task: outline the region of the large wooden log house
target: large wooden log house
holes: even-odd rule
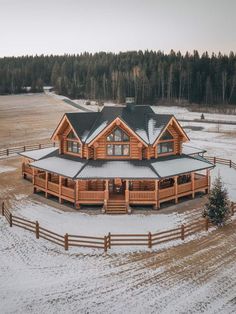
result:
[[[58,142],[59,148],[48,148],[23,153],[22,173],[24,177],[32,176],[34,192],[43,191],[46,197],[50,195],[58,197],[60,204],[64,201],[72,202],[78,210],[81,205],[100,205],[105,213],[129,213],[133,205],[151,205],[155,209],[160,208],[160,204],[172,200],[177,203],[180,197],[190,195],[193,199],[198,191],[208,193],[210,188],[210,170],[215,166],[203,157],[204,151],[189,147],[185,143],[189,141],[187,134],[173,115],[159,114],[154,113],[150,106],[135,106],[131,104],[124,107],[104,107],[101,112],[85,112],[65,113],[52,136],[52,141]]]

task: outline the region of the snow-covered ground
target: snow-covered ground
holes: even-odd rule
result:
[[[36,240],[35,235],[16,227],[10,228],[4,219],[0,217],[0,313],[69,313],[112,313],[119,314],[158,313],[162,314],[177,313],[236,313],[235,294],[236,279],[235,264],[236,255],[235,244],[236,239],[235,221],[225,229],[211,232],[206,238],[202,233],[198,239],[194,238],[185,241],[183,245],[179,245],[168,250],[161,251],[162,246],[157,247],[154,252],[140,247],[136,253],[128,253],[129,249],[113,249],[107,253],[89,249],[71,249],[67,252],[63,249],[43,239]],[[62,234],[70,231],[76,234],[104,235],[108,232],[153,232],[175,227],[188,220],[191,214],[187,212],[183,213],[141,215],[119,216],[91,215],[79,212],[64,212],[50,206],[33,201],[21,193],[15,195],[16,202],[13,210],[18,214],[33,220],[39,220],[41,225]],[[184,124],[193,146],[207,149],[209,155],[229,158],[236,161],[236,126],[219,126],[208,124]],[[236,201],[236,171],[226,166],[217,165],[212,174],[212,180],[220,173],[227,188],[231,199]],[[11,173],[16,168],[0,165],[0,173],[5,176]],[[177,115],[186,113],[175,112],[172,106],[168,111]],[[192,126],[201,126],[202,130],[191,130]],[[182,240],[173,242],[174,245],[180,244]],[[232,121],[236,116],[226,116]],[[4,194],[0,189],[0,196],[4,199]],[[211,119],[217,119],[212,114]]]

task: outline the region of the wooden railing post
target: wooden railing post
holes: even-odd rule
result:
[[[104,236],[104,252],[107,252],[107,236]]]
[[[182,223],[181,228],[181,240],[184,240],[185,236],[185,227]]]
[[[7,147],[6,152],[7,157],[9,154],[9,149]]]
[[[64,236],[64,247],[66,251],[68,250],[69,246],[68,234],[67,232]]]
[[[39,239],[39,224],[37,220],[35,226],[36,239]]]
[[[210,218],[206,217],[205,222],[205,230],[208,231],[209,227],[209,219]]]
[[[230,169],[232,166],[232,160],[230,160],[229,163]]]
[[[12,226],[12,214],[10,212],[9,216],[10,220],[9,218],[9,224],[11,228]]]
[[[152,235],[150,231],[148,234],[148,248],[152,248]]]
[[[23,146],[23,150],[25,153],[26,148],[27,147]]]
[[[5,216],[5,205],[3,201],[2,204],[1,208],[2,214],[2,216]]]
[[[214,159],[213,163],[216,164],[216,157],[214,155]]]
[[[111,249],[111,234],[109,231],[108,236],[108,249]]]

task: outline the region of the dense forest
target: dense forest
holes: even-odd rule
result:
[[[124,102],[125,97],[134,96],[137,104],[148,103],[155,103],[159,101],[176,101],[211,105],[220,104],[236,104],[236,55],[232,51],[229,55],[215,54],[209,56],[207,52],[201,55],[195,50],[192,55],[188,53],[184,55],[171,51],[168,55],[158,51],[134,51],[116,54],[103,52],[94,54],[86,53],[75,55],[64,55],[9,57],[0,58],[0,94],[24,93],[26,86],[31,86],[31,92],[40,92],[46,84],[54,87],[57,93],[74,98],[98,99],[103,100],[112,100],[118,102]]]

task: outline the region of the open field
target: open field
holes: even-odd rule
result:
[[[235,313],[236,309],[235,291],[236,287],[235,261],[236,257],[236,220],[224,227],[189,242],[162,250],[158,249],[154,251],[140,248],[134,251],[127,249],[115,250],[105,253],[92,249],[79,249],[66,251],[42,239],[36,240],[34,235],[16,227],[10,228],[5,219],[0,217],[0,312],[4,314],[9,313],[115,313],[120,314],[153,313],[221,313],[226,314]],[[63,232],[69,228],[82,233],[105,233],[112,224],[115,231],[130,228],[131,232],[137,231],[159,230],[178,225],[183,222],[189,222],[200,215],[206,198],[200,198],[153,212],[149,217],[143,210],[125,218],[122,225],[122,216],[109,218],[90,210],[77,212],[71,207],[59,204],[52,199],[47,200],[38,195],[32,195],[32,183],[21,179],[20,160],[19,156],[0,160],[0,201],[7,200],[7,205],[12,206],[12,210],[24,217],[34,220],[38,218],[41,223],[53,230]],[[4,125],[4,134],[0,123],[1,146],[35,142],[46,140],[55,127],[63,112],[77,110],[61,101],[46,95],[4,96],[11,104],[14,97],[19,115],[19,129],[11,139],[12,121],[18,121],[12,110],[7,108],[7,102],[0,97],[0,118]],[[204,124],[200,130],[191,129],[192,124],[185,123],[186,129],[195,146],[209,149],[209,155],[215,155],[236,160],[236,126],[222,127],[219,133],[216,125]],[[213,172],[213,179],[220,172],[229,191],[230,198],[236,202],[236,171],[225,166],[217,166]],[[26,108],[19,99],[20,97],[30,105]],[[53,105],[48,114],[46,103]],[[24,121],[23,109],[28,112]],[[27,134],[22,139],[23,130],[27,130]],[[29,131],[36,124],[35,130]],[[34,113],[36,106],[39,111]]]
[[[66,112],[79,111],[72,106],[67,104],[60,99],[43,94],[24,94],[22,95],[0,96],[0,148],[42,142],[47,142],[62,116]]]

